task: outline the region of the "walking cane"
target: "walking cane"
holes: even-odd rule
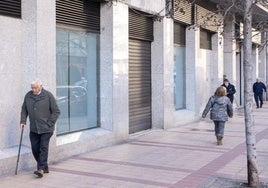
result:
[[[21,133],[19,147],[17,159],[16,170],[15,171],[15,175],[17,175],[18,166],[19,162],[20,153],[22,141],[24,127],[24,125],[21,129]]]

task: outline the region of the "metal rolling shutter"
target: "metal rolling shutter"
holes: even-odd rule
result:
[[[173,0],[174,21],[175,20],[184,23],[188,25],[192,25],[193,21],[192,20],[193,11],[192,10],[192,4],[186,0],[182,0],[178,1],[177,0]]]
[[[185,29],[186,31],[186,26],[183,25],[178,23],[174,22],[174,43],[179,45],[184,46],[186,45],[186,34]]]
[[[129,38],[133,38],[142,40],[153,41],[153,21],[152,17],[148,14],[135,10],[129,9]]]
[[[99,33],[100,31],[100,3],[88,1],[89,0],[74,0],[70,1],[66,0],[56,0],[56,20],[57,24],[61,24],[69,26],[82,28],[92,32]]]
[[[129,42],[129,90],[129,133],[132,133],[152,128],[151,127],[151,46],[150,42],[132,39],[130,39]]]
[[[194,23],[199,26],[200,26],[205,29],[213,32],[217,32],[219,26],[219,22],[220,22],[218,17],[217,14],[202,7],[198,5],[195,5]]]
[[[195,17],[194,15],[195,24],[200,26],[201,27],[200,32],[200,48],[202,49],[206,49],[211,50],[212,48],[212,37],[213,33],[217,32],[219,25],[219,20],[217,14],[198,5],[195,5]]]
[[[129,13],[129,77],[129,133],[133,133],[152,128],[151,127],[151,42],[153,39],[153,21],[151,17],[142,13],[130,10]]]
[[[0,15],[3,15],[17,18],[21,18],[21,0],[1,0],[0,3]]]
[[[206,49],[211,50],[212,48],[212,33],[206,30],[202,29],[200,29],[200,48],[202,49]]]

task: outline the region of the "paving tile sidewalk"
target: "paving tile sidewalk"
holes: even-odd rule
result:
[[[180,127],[167,130],[154,130],[133,136],[126,143],[105,148],[96,151],[73,157],[65,161],[50,166],[51,172],[40,179],[35,177],[31,171],[25,171],[21,172],[16,176],[5,177],[0,179],[0,188],[57,188],[61,187],[68,188],[219,188],[246,187],[242,185],[247,182],[247,167],[244,118],[242,111],[237,111],[234,117],[226,124],[225,135],[222,146],[217,146],[213,128],[213,123],[208,119],[193,123]],[[257,148],[259,172],[260,179],[266,186],[268,182],[268,103],[262,109],[254,109],[255,127],[257,135]]]

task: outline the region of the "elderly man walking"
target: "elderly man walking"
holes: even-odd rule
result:
[[[48,90],[43,89],[42,84],[40,80],[36,80],[31,83],[31,90],[25,96],[21,111],[21,117],[20,124],[22,129],[26,124],[27,117],[29,116],[30,124],[30,139],[32,152],[35,159],[37,163],[37,170],[33,173],[42,178],[44,173],[49,173],[48,164],[48,159],[49,143],[50,139],[53,134],[55,128],[55,124],[60,114],[60,111],[58,107],[55,99],[53,95]]]
[[[264,83],[260,81],[260,78],[257,78],[255,83],[253,85],[254,98],[256,103],[256,108],[260,108],[258,107],[262,108],[263,104],[263,91],[267,92],[266,91],[266,87]],[[260,105],[259,103],[260,100]]]

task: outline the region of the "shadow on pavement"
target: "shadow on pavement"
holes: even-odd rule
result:
[[[219,177],[210,177],[204,184],[198,187],[199,188],[249,188],[248,183],[243,180],[239,181],[241,180],[227,178]],[[266,184],[261,183],[260,187],[258,188],[268,188],[268,185]]]

